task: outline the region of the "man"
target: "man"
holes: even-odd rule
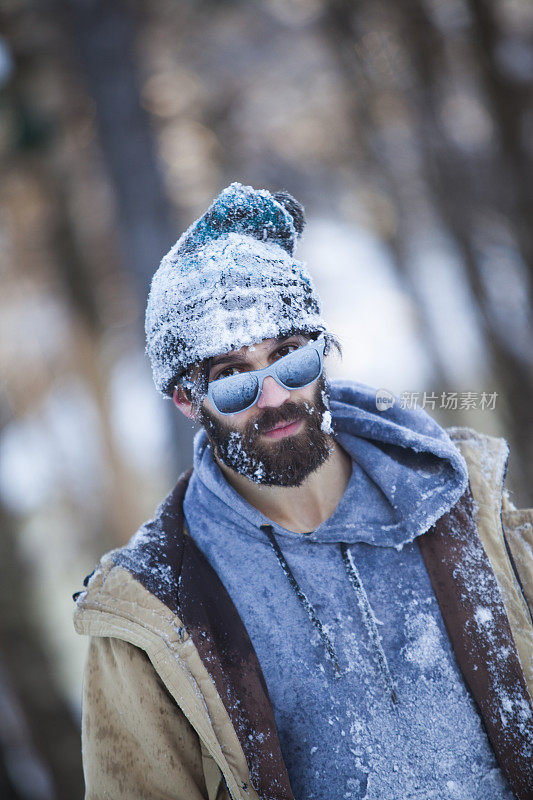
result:
[[[195,439],[193,467],[126,547],[106,555],[77,600],[76,629],[91,637],[84,686],[83,746],[88,798],[267,799],[275,800],[437,798],[495,800],[533,797],[532,620],[504,541],[502,519],[525,582],[532,579],[523,555],[530,540],[532,511],[516,511],[502,491],[507,455],[506,443],[463,428],[445,432],[422,410],[376,409],[375,392],[360,384],[325,380],[324,357],[337,342],[320,315],[319,301],[305,266],[292,255],[304,225],[303,208],[287,193],[272,194],[235,183],[223,191],[164,258],[152,282],[146,317],[147,346],[157,389],[202,426]]]

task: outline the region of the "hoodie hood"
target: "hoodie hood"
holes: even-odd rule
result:
[[[294,533],[274,523],[250,505],[228,484],[216,462],[204,430],[198,431],[194,443],[194,470],[188,490],[189,502],[209,505],[210,513],[216,513],[227,523],[265,541],[261,525],[270,524],[277,535],[294,540],[309,540],[320,543],[359,542],[385,547],[401,547],[426,531],[459,500],[469,483],[465,461],[443,428],[423,410],[401,408],[398,399],[387,411],[378,411],[375,400],[376,390],[363,384],[335,379],[329,383],[334,438],[352,457],[352,474],[345,492],[333,515],[311,533]]]

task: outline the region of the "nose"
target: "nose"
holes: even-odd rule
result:
[[[256,405],[260,408],[269,407],[279,407],[290,397],[290,391],[286,389],[275,381],[273,377],[269,375],[264,379],[261,393]]]

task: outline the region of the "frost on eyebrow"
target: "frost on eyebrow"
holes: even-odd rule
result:
[[[250,363],[247,357],[249,353],[256,351],[258,343],[245,347],[245,352],[229,352],[209,359],[209,369],[222,365],[229,365],[237,363],[246,365]],[[302,334],[289,334],[275,339],[268,352],[268,356],[270,356],[283,345],[292,342],[302,344],[308,341],[308,337]]]
[[[249,363],[248,362],[246,354],[234,353],[228,353],[209,359],[209,365],[210,369],[211,369],[222,364],[245,363]]]

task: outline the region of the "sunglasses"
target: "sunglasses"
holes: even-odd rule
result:
[[[270,366],[262,369],[240,373],[209,382],[207,397],[216,410],[223,415],[235,414],[252,407],[259,400],[264,380],[267,376],[272,376],[277,383],[288,390],[303,388],[318,379],[322,373],[325,344],[325,337],[322,333],[317,339],[280,358]]]

